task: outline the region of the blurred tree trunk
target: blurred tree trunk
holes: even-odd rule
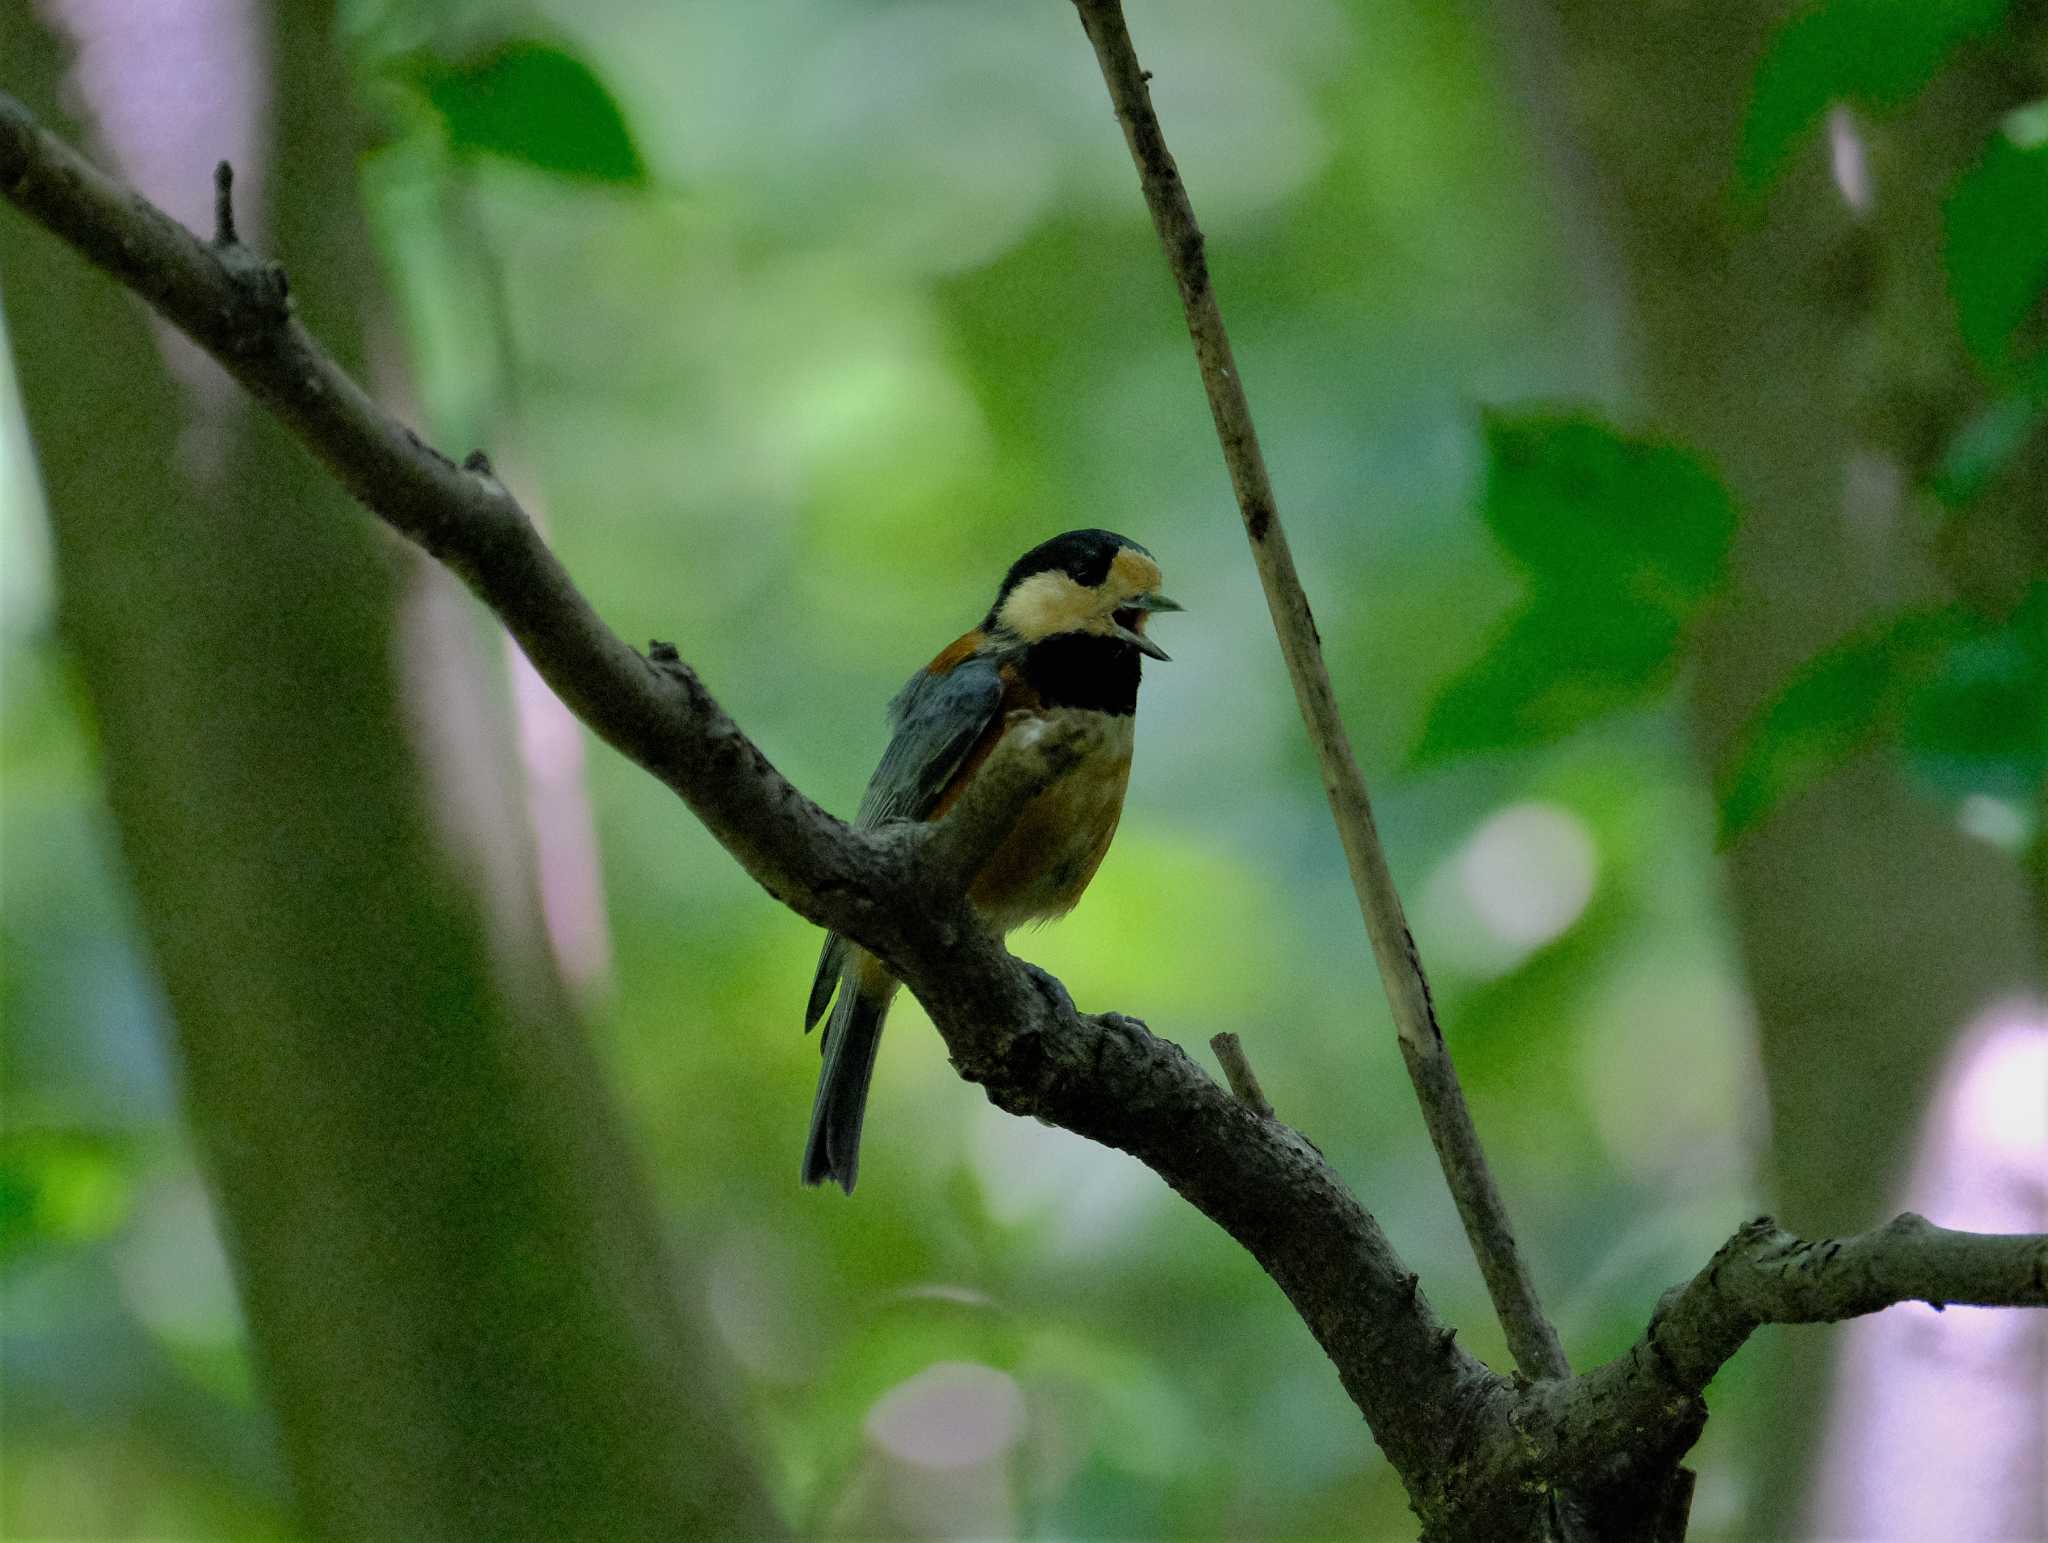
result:
[[[303,1510],[315,1532],[345,1539],[765,1534],[778,1530],[715,1389],[720,1379],[687,1325],[634,1159],[554,973],[542,960],[507,969],[490,959],[478,896],[457,879],[403,725],[393,641],[401,572],[389,544],[267,416],[172,371],[140,308],[22,221],[0,226],[8,317],[53,522],[62,622],[92,702],[109,796],[149,947],[170,1003],[190,1120],[219,1205],[263,1384],[279,1419]],[[347,360],[360,342],[370,263],[357,216],[350,99],[325,2],[287,0],[255,11],[271,63],[265,231],[247,214],[242,235],[285,261],[301,316]],[[55,126],[64,59],[30,6],[0,5],[5,82]],[[205,186],[211,159],[182,172]]]
[[[1909,504],[1913,481],[1961,421],[1974,393],[1940,289],[1939,198],[2014,97],[1985,60],[1968,82],[1941,85],[1875,144],[1875,207],[1859,220],[1832,182],[1819,134],[1755,208],[1734,191],[1737,142],[1757,65],[1790,6],[1785,0],[1682,0],[1649,8],[1605,0],[1518,0],[1503,9],[1565,192],[1607,233],[1623,287],[1634,369],[1654,422],[1710,455],[1742,510],[1729,598],[1697,644],[1690,709],[1701,760],[1718,766],[1750,717],[1799,664],[1867,619],[1947,587]],[[2033,981],[2027,897],[2014,863],[1965,837],[1890,766],[1872,757],[1793,801],[1729,852],[1725,879],[1756,1011],[1769,1101],[1771,1203],[1790,1227],[1812,1235],[1867,1227],[1897,1188],[1941,1055],[1990,1001]],[[1750,1524],[1767,1532],[1796,1533],[1834,1336],[1808,1331],[1772,1342],[1766,1391],[1776,1433]]]

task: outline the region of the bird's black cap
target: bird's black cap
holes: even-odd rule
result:
[[[1103,583],[1119,550],[1128,549],[1150,556],[1149,550],[1128,538],[1104,529],[1079,529],[1058,535],[1029,550],[1010,567],[1000,588],[992,615],[1020,582],[1042,572],[1061,570],[1088,589]]]

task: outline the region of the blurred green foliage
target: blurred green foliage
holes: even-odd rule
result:
[[[439,119],[448,147],[459,156],[494,155],[557,175],[628,186],[644,183],[647,172],[620,108],[587,63],[561,48],[531,39],[511,39],[498,45],[482,58],[454,66],[425,53],[400,61],[391,74],[418,87]]]
[[[1499,1362],[1501,1345],[1408,1092],[1149,226],[1070,8],[992,0],[745,0],[409,6],[359,5],[365,98],[406,77],[431,111],[392,111],[364,176],[419,397],[436,438],[522,467],[570,569],[627,637],[671,636],[781,768],[830,807],[849,811],[883,740],[881,706],[908,672],[976,618],[1010,558],[1054,530],[1105,523],[1150,545],[1187,610],[1146,683],[1131,801],[1113,856],[1073,919],[1013,941],[1092,1009],[1121,1007],[1189,1047],[1237,1029],[1275,1103],[1356,1185],[1467,1341]],[[1626,432],[1610,298],[1579,286],[1488,30],[1466,10],[1391,0],[1306,0],[1284,7],[1132,6],[1160,111],[1197,205],[1304,575],[1477,1117],[1575,1359],[1615,1352],[1758,1198],[1751,1169],[1759,1087],[1713,847],[1847,753],[1894,744],[1949,795],[2019,802],[2041,777],[2043,591],[2002,621],[1915,610],[1796,673],[1717,791],[1693,759],[1671,700],[1691,627],[1714,606],[1738,510],[1686,449]],[[761,896],[659,786],[598,750],[588,764],[614,964],[585,1006],[780,1502],[799,1524],[854,1534],[1404,1536],[1404,1499],[1304,1329],[1244,1255],[1126,1159],[986,1108],[906,1001],[882,1052],[858,1197],[800,1190],[795,1179],[817,1050],[798,1030],[816,935]],[[25,452],[6,436],[0,1015],[9,1130],[0,1165],[8,1454],[0,1526],[9,1536],[262,1537],[289,1533],[287,1495],[177,1113],[159,1006],[113,869],[91,738],[47,601]],[[1832,100],[1895,106],[2004,6],[1832,2],[1792,23],[1762,67],[1737,176],[1761,186]],[[1950,450],[1951,489],[1993,480],[2038,428],[2019,343],[2041,282],[2036,149],[2003,142],[1950,201],[1949,278],[1964,339],[2017,403]],[[1771,1424],[1739,1366],[1716,1385],[1696,1535],[1730,1524]],[[972,1461],[921,1457],[910,1430],[993,1431]],[[955,1364],[993,1369],[1007,1384],[920,1380]]]
[[[1630,438],[1585,417],[1542,413],[1511,416],[1495,413],[1485,421],[1487,463],[1481,513],[1502,550],[1526,572],[1531,593],[1480,660],[1448,684],[1432,705],[1417,752],[1420,760],[1555,740],[1613,709],[1645,703],[1670,682],[1679,666],[1684,628],[1722,583],[1736,516],[1714,475],[1680,448]]]
[[[1876,745],[1903,752],[1930,791],[1956,803],[1975,798],[2025,808],[2048,778],[2048,584],[2036,584],[2024,606],[2002,621],[1991,621],[1962,606],[1901,613],[1832,648],[1808,663],[1756,720],[1746,746],[1723,777],[1721,814],[1723,840],[1739,835],[1783,800]],[[2026,827],[2017,819],[2005,839],[2015,845]]]
[[[1946,205],[1944,260],[1963,342],[1980,365],[1996,379],[2010,380],[2038,360],[2042,345],[2040,305],[2044,282],[2048,276],[2048,152],[2035,113],[2013,125],[2025,136],[2022,141],[2009,129],[1992,137],[1978,165],[1957,183]],[[2020,335],[2031,322],[2031,336]]]
[[[2019,609],[2000,623],[1971,626],[1948,650],[1935,676],[1909,705],[1903,740],[1916,765],[1941,789],[1955,796],[2026,801],[2048,782],[2048,583],[2038,583]]]
[[[1800,139],[1819,122],[1830,104],[1843,103],[1878,111],[1897,109],[1917,95],[1961,44],[1995,31],[2007,13],[2010,0],[1814,0],[1798,9],[1777,34],[1758,69],[1736,168],[1742,187],[1753,193],[1767,186],[1784,167]]]
[[[1755,722],[1747,745],[1724,775],[1721,796],[1722,836],[1728,840],[1753,824],[1791,793],[1808,788],[1842,763],[1899,731],[1915,694],[1937,670],[1942,654],[1966,626],[1960,613],[1947,609],[1933,613],[1909,613],[1878,624],[1810,660]]]

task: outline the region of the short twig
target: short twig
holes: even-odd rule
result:
[[[215,228],[213,243],[218,248],[230,248],[239,244],[233,209],[233,170],[230,162],[224,159],[216,164],[214,182],[215,193],[214,202]]]
[[[1212,1036],[1210,1045],[1234,1095],[1263,1120],[1275,1118],[1275,1110],[1266,1097],[1244,1051],[1237,1033],[1225,1031]]]

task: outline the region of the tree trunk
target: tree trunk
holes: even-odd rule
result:
[[[174,376],[140,308],[35,231],[12,221],[0,228],[10,326],[54,528],[61,617],[92,704],[110,801],[147,941],[168,999],[193,1130],[218,1203],[259,1366],[311,1529],[342,1539],[768,1534],[777,1531],[678,1300],[656,1221],[601,1077],[550,968],[494,966],[476,896],[457,878],[402,720],[393,649],[399,572],[387,541],[276,424],[233,392],[198,389],[189,359]],[[306,1],[263,11],[272,71],[267,231],[244,225],[243,238],[286,260],[300,314],[345,359],[360,338],[368,259],[357,215],[349,85],[332,44],[329,6]],[[55,124],[61,61],[54,41],[19,4],[0,8],[0,49],[13,88]],[[204,186],[211,160],[180,172]],[[154,109],[191,110],[169,94]]]
[[[1688,705],[1702,762],[1717,767],[1753,714],[1806,658],[1874,616],[1945,590],[1951,578],[1917,535],[1912,483],[1962,420],[1974,391],[1943,302],[1937,237],[1941,194],[2014,98],[1979,76],[1967,86],[1939,86],[1875,147],[1875,209],[1860,221],[1832,182],[1818,135],[1754,208],[1735,193],[1736,145],[1759,60],[1790,7],[1779,0],[1686,0],[1648,8],[1600,0],[1506,8],[1565,190],[1607,233],[1619,263],[1636,374],[1654,423],[1710,456],[1742,511],[1728,598],[1698,641]],[[1992,1000],[2034,980],[2026,891],[2013,862],[1966,837],[1887,760],[1871,756],[1789,803],[1730,851],[1724,874],[1755,1009],[1768,1097],[1772,1206],[1790,1227],[1811,1234],[1867,1227],[1894,1195],[1942,1054]],[[1773,1429],[1751,1525],[1764,1532],[1796,1533],[1833,1337],[1810,1329],[1774,1342],[1766,1391]]]

